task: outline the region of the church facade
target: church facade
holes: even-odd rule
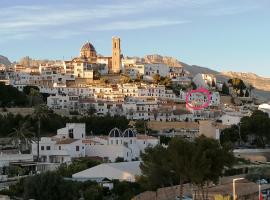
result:
[[[112,56],[102,56],[98,55],[94,46],[89,42],[85,43],[81,48],[79,57],[76,57],[71,60],[67,61],[64,61],[64,65],[65,73],[68,74],[73,75],[77,78],[84,78],[93,79],[95,73],[105,74],[109,73],[116,74],[121,72],[121,55],[120,38],[116,37],[112,37]]]

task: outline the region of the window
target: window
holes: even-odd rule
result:
[[[50,146],[46,146],[46,150],[50,150]]]
[[[74,138],[73,133],[73,129],[69,129],[68,131],[69,135],[69,138]]]
[[[44,146],[41,146],[41,150],[44,150]]]
[[[130,144],[132,144],[132,138],[130,141]]]
[[[59,150],[61,150],[61,146],[59,146]]]
[[[79,146],[76,146],[76,151],[79,151],[80,147],[79,149]]]
[[[118,140],[116,140],[116,144],[118,145]]]

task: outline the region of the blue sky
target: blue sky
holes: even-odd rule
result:
[[[0,54],[7,56],[12,61],[28,55],[33,58],[68,59],[78,55],[81,45],[88,40],[94,45],[98,53],[104,55],[111,55],[111,37],[116,35],[122,38],[122,53],[126,56],[142,56],[146,54],[159,54],[173,56],[186,63],[208,67],[220,71],[236,71],[251,72],[270,77],[270,20],[270,0],[115,0],[111,1],[101,0],[6,0],[0,0]]]

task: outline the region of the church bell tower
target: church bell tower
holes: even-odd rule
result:
[[[118,37],[113,37],[112,40],[112,65],[111,72],[114,73],[120,73],[121,67],[121,53],[120,42],[120,38]]]

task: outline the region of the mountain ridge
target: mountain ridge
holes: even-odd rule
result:
[[[243,80],[246,84],[251,85],[255,87],[254,93],[256,97],[261,99],[265,101],[269,101],[270,99],[270,78],[260,76],[254,73],[246,72],[219,72],[215,70],[209,68],[196,65],[190,65],[180,61],[177,59],[169,56],[165,56],[167,59],[172,58],[170,60],[175,62],[175,65],[179,64],[180,67],[184,67],[182,68],[187,71],[193,76],[199,73],[207,73],[212,74],[216,76],[218,81],[222,82],[226,82],[228,79],[233,78],[239,78]],[[155,55],[147,55],[143,57],[147,57],[149,62],[153,61],[155,62],[157,57],[159,61],[160,61],[164,60],[161,55],[157,55],[153,54]],[[152,60],[148,58],[153,58]],[[167,64],[166,62],[163,63]]]
[[[10,66],[12,64],[7,57],[6,57],[2,55],[0,55],[0,64],[3,64],[5,66]]]

